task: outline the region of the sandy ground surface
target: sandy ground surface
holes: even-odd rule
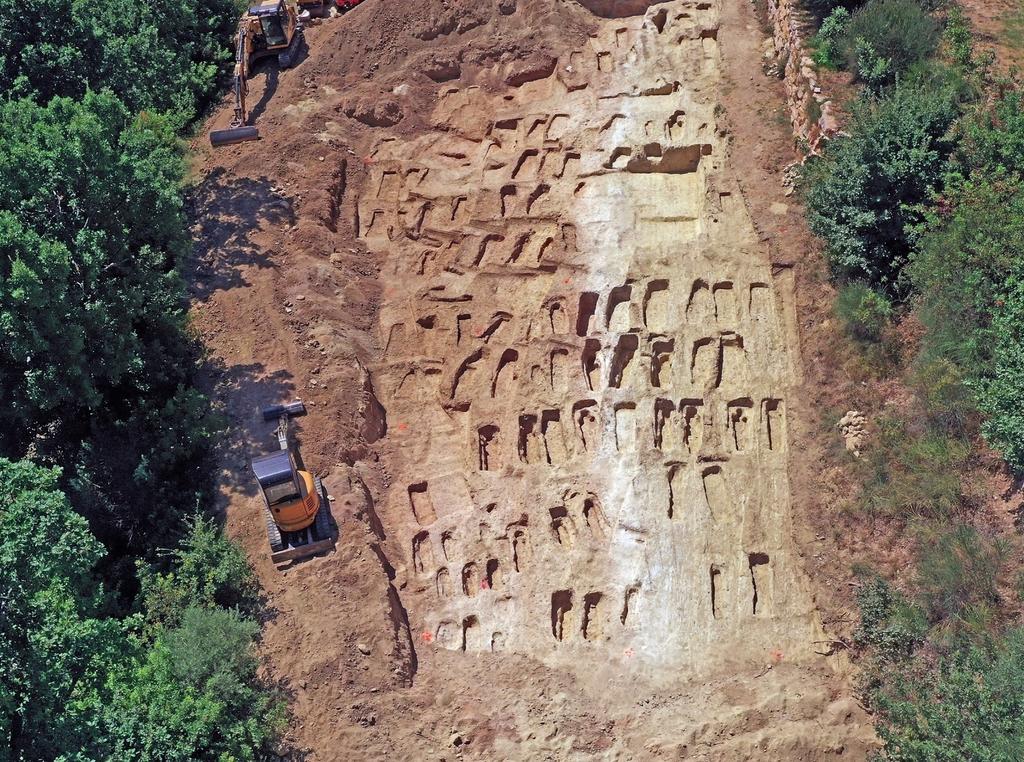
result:
[[[644,759],[864,759],[875,742],[867,718],[851,697],[846,664],[831,642],[832,624],[848,601],[835,540],[819,532],[814,400],[815,345],[807,374],[799,338],[819,322],[813,304],[822,284],[799,208],[783,195],[782,170],[795,157],[781,110],[780,85],[759,71],[762,30],[745,2],[633,2],[369,0],[352,12],[307,28],[308,52],[293,70],[260,66],[250,96],[261,141],[199,153],[192,202],[197,247],[190,279],[195,322],[211,350],[209,383],[232,425],[223,453],[223,498],[228,526],[255,564],[270,605],[262,649],[269,675],[291,698],[290,754],[304,759]],[[310,406],[297,436],[306,463],[324,478],[341,535],[335,552],[279,572],[271,563],[247,459],[272,445],[258,406],[294,398]],[[207,128],[226,126],[225,107]]]

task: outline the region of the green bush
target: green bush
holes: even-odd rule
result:
[[[212,520],[197,516],[190,521],[189,530],[177,549],[167,554],[170,570],[162,571],[155,565],[139,562],[139,575],[141,586],[140,599],[151,626],[176,626],[184,612],[191,608],[232,608],[251,615],[257,610],[259,603],[257,582],[241,548],[226,538]]]
[[[982,105],[960,123],[956,133],[957,145],[953,157],[959,180],[965,179],[973,173],[978,181],[994,181],[1005,179],[1009,182],[1015,182],[1017,176],[1024,174],[1024,91],[1010,89],[995,99]]]
[[[979,408],[986,417],[981,428],[988,443],[1000,452],[1010,467],[1018,473],[1024,473],[1024,277],[1014,277],[1008,284],[1002,299],[997,300],[992,328],[995,339],[994,364],[990,371],[976,382]]]
[[[970,25],[960,6],[953,4],[946,16],[945,26],[943,37],[951,60],[960,67],[970,68],[974,66],[973,41]]]
[[[940,34],[939,24],[914,0],[870,0],[864,6],[855,12],[846,27],[844,44],[848,68],[875,90],[890,84],[916,64],[929,58],[936,49]]]
[[[848,334],[854,339],[864,342],[878,342],[882,337],[883,332],[889,325],[893,312],[891,303],[887,297],[863,283],[853,282],[842,286],[837,293],[835,303],[835,311]]]
[[[247,761],[260,759],[267,744],[284,728],[284,703],[260,684],[252,643],[260,627],[231,610],[191,608],[183,613],[180,625],[161,634],[147,654],[116,694],[107,714],[114,758],[147,761],[172,760]]]
[[[871,648],[873,656],[882,662],[893,663],[908,659],[923,640],[927,627],[920,611],[908,603],[906,599],[885,580],[876,576],[871,578],[858,590],[857,599],[861,621],[853,635],[854,642],[861,648]]]
[[[992,446],[1001,451],[1012,469],[1024,471],[1024,417],[1019,400],[1024,398],[1024,288],[1024,263],[1019,256],[1020,241],[1024,239],[1024,190],[1018,182],[1001,180],[994,183],[967,181],[958,184],[950,213],[933,216],[907,272],[921,295],[918,313],[927,330],[921,348],[922,364],[945,363],[954,367],[985,417],[981,431]],[[980,151],[1000,167],[1008,167],[1004,156],[1013,152],[997,150]],[[987,144],[1006,145],[992,138]]]
[[[850,12],[845,7],[837,7],[825,18],[812,42],[815,49],[813,56],[815,63],[826,68],[837,69],[843,63],[843,43],[850,18]]]
[[[995,762],[1011,762],[1024,758],[1024,692],[1020,687],[1024,679],[1024,630],[1014,629],[1005,634],[992,646],[972,646],[958,651],[942,660],[935,670],[922,663],[911,669],[893,670],[881,675],[884,686],[875,692],[872,701],[878,713],[877,729],[885,745],[882,757],[893,762],[988,760]]]
[[[938,90],[904,84],[880,99],[862,103],[855,109],[848,135],[831,140],[823,158],[811,164],[804,176],[810,228],[825,241],[829,259],[835,274],[864,281],[890,295],[905,295],[907,287],[902,272],[912,249],[916,229],[924,218],[923,206],[942,182],[946,160],[953,147],[946,133],[959,112],[958,94],[950,88]]]

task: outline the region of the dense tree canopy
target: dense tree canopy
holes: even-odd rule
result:
[[[206,399],[193,385],[203,351],[189,331],[180,266],[190,247],[181,193],[186,161],[180,134],[202,113],[232,57],[231,37],[237,10],[232,0],[59,0],[55,3],[0,1],[0,334],[0,598],[0,760],[251,760],[261,756],[283,723],[283,705],[258,677],[254,648],[260,599],[245,557],[208,519],[186,517],[207,508],[212,485],[209,449],[217,424]]]
[[[88,90],[110,89],[132,114],[145,110],[167,113],[178,128],[195,119],[215,91],[218,75],[234,56],[230,46],[225,44],[236,24],[238,7],[232,0],[118,0],[0,0],[0,89],[16,97],[30,97],[43,104],[55,96],[82,98]]]
[[[38,456],[63,466],[77,503],[107,540],[135,549],[173,538],[173,528],[204,494],[203,463],[211,425],[201,397],[189,388],[199,351],[186,331],[182,286],[175,266],[187,246],[179,183],[184,169],[181,145],[166,119],[148,114],[134,116],[110,93],[88,93],[80,102],[58,97],[41,107],[26,99],[0,104],[0,326],[7,340],[0,346],[0,454],[19,458],[30,444]],[[149,535],[144,541],[138,531],[144,524]]]
[[[258,681],[252,644],[259,625],[243,611],[222,608],[217,599],[252,602],[252,578],[241,553],[206,521],[196,519],[167,572],[142,567],[151,593],[144,598],[142,614],[121,619],[108,616],[109,602],[93,571],[104,550],[57,486],[59,473],[27,463],[0,459],[0,760],[90,760],[107,758],[141,760],[251,760],[280,727],[283,719],[281,703]],[[164,604],[158,611],[149,604]]]
[[[8,748],[12,759],[54,759],[66,753],[81,753],[85,759],[95,755],[97,738],[90,730],[111,697],[111,687],[132,655],[133,645],[125,636],[127,623],[99,616],[104,602],[103,591],[91,572],[104,551],[90,534],[85,520],[74,512],[65,496],[57,488],[57,472],[28,464],[0,460],[0,708],[0,759]]]

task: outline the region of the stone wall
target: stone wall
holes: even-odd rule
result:
[[[772,46],[766,54],[774,60],[785,83],[789,113],[795,136],[804,142],[809,153],[817,153],[823,140],[835,134],[839,127],[830,99],[821,92],[813,61],[808,54],[806,43],[814,33],[813,23],[796,0],[767,0],[768,18],[772,28]]]

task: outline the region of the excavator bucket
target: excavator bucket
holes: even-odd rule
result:
[[[282,415],[286,415],[290,417],[304,415],[306,414],[306,409],[303,402],[297,400],[289,403],[274,405],[262,408],[261,412],[264,420],[269,422],[279,419]]]
[[[240,126],[219,130],[215,130],[210,133],[210,141],[212,146],[216,147],[260,139],[258,129],[254,126]]]

